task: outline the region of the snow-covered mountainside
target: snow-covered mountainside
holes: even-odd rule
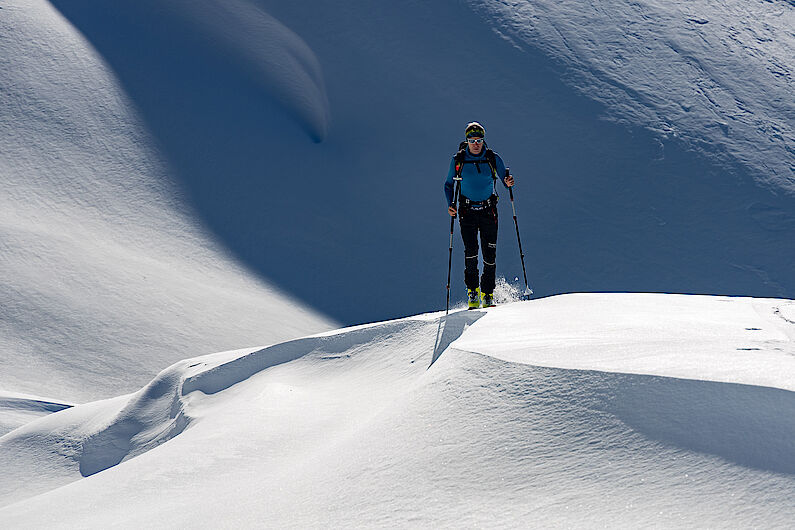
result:
[[[283,340],[332,327],[332,320],[292,300],[284,291],[251,275],[206,229],[186,203],[151,135],[147,132],[134,107],[101,57],[47,1],[4,2],[0,11],[0,145],[0,392],[20,392],[76,402],[107,397],[138,388],[165,366],[195,354]]]
[[[742,164],[769,187],[795,195],[795,104],[792,67],[795,54],[795,11],[790,0],[736,2],[732,0],[686,1],[634,0],[630,1],[598,0],[586,3],[573,0],[523,0],[508,2],[489,0],[476,3],[506,39],[516,46],[542,49],[558,59],[568,81],[586,96],[605,103],[606,113],[613,120],[629,122],[655,132],[659,140],[659,157],[665,158],[665,147],[671,138],[681,140],[708,156],[724,162],[727,168]]]
[[[0,528],[241,526],[246,527],[622,526],[785,527],[795,518],[795,301],[795,264],[794,3],[790,0],[616,1],[372,0],[2,0],[0,18]],[[516,175],[516,205],[531,283],[538,296],[585,291],[700,293],[720,296],[653,294],[568,294],[448,316],[428,312],[443,306],[449,231],[441,186],[466,122],[483,121],[488,141]],[[508,202],[503,194],[497,272],[514,284],[521,270]],[[463,297],[462,252],[455,234],[453,300]]]
[[[473,118],[485,123],[489,145],[502,155],[517,177],[516,204],[532,284],[539,295],[581,291],[652,291],[794,297],[795,227],[792,72],[792,3],[781,1],[658,2],[653,0],[581,3],[575,2],[346,1],[210,0],[119,0],[108,10],[100,0],[52,0],[53,4],[103,59],[168,165],[168,177],[183,191],[191,207],[222,244],[254,272],[315,309],[347,324],[392,318],[440,307],[446,273],[447,219],[441,185],[465,124]],[[510,228],[510,208],[503,193],[497,272],[509,280],[521,276],[515,236]],[[454,296],[462,296],[460,243],[456,240]]]
[[[204,526],[218,522],[235,527],[445,526],[554,527],[786,527],[795,517],[795,415],[795,300],[640,294],[571,294],[477,311],[459,311],[445,320],[437,313],[339,330],[262,348],[215,354],[176,363],[135,394],[75,407],[33,422],[0,438],[2,526],[71,528]]]

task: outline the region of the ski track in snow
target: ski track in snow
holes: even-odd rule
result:
[[[783,525],[795,515],[790,499],[795,485],[795,391],[790,375],[795,368],[792,324],[779,316],[795,307],[793,301],[673,295],[595,294],[562,296],[477,311],[454,311],[443,326],[438,313],[329,332],[264,348],[214,354],[176,363],[136,394],[81,406],[35,421],[0,438],[0,464],[12,480],[0,486],[0,522],[102,528],[120,514],[82,508],[78,499],[120,507],[125,526],[194,524],[221,519],[235,525],[415,525],[426,527],[440,524],[516,526],[520,522],[582,527],[584,513],[599,509],[594,521],[609,526],[700,524]],[[543,360],[554,344],[556,363]],[[698,378],[683,378],[682,365]],[[632,358],[642,363],[626,372]],[[609,367],[611,357],[624,364]],[[686,363],[694,358],[701,371]]]

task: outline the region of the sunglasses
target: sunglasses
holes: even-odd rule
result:
[[[482,144],[484,141],[484,139],[482,138],[468,138],[467,141],[470,144]]]

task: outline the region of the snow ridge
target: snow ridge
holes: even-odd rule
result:
[[[5,434],[26,423],[28,423],[39,416],[43,416],[69,408],[74,405],[44,398],[6,392],[0,392],[0,436]]]
[[[220,43],[231,61],[238,62],[257,79],[266,90],[297,118],[314,141],[319,142],[325,138],[330,124],[330,111],[320,64],[312,50],[300,37],[262,9],[247,0],[175,0],[164,4],[171,16],[187,20],[202,32],[206,33],[206,38],[215,43]],[[144,14],[155,12],[164,3],[156,1],[135,2],[135,8]]]
[[[224,352],[178,362],[163,371],[141,390],[131,395],[75,407],[64,414],[50,416],[30,423],[0,438],[0,462],[4,462],[9,477],[17,476],[20,482],[8,481],[0,489],[0,504],[16,500],[20,495],[41,493],[41,488],[52,488],[53,481],[65,483],[93,475],[153,449],[179,435],[190,425],[192,418],[188,410],[192,392],[208,395],[217,394],[267,369],[308,356],[314,356],[324,361],[348,358],[361,348],[388,343],[396,337],[413,335],[420,328],[433,328],[436,321],[405,320],[369,325],[287,342],[264,348]],[[437,337],[433,360],[473,322],[483,314],[465,312],[450,317],[444,335]],[[42,467],[60,470],[54,476],[31,480],[23,469]],[[13,455],[26,455],[13,463]]]
[[[438,313],[339,330],[262,348],[214,354],[175,364],[134,395],[75,407],[36,421],[0,438],[0,463],[10,480],[0,485],[2,523],[45,523],[53,513],[66,525],[101,528],[120,513],[81,509],[79,499],[89,498],[98,506],[121,506],[129,526],[219,520],[241,525],[393,525],[486,524],[514,525],[519,521],[581,527],[583,514],[599,503],[598,520],[605,525],[637,525],[652,520],[666,526],[695,521],[706,526],[716,526],[728,516],[738,524],[781,525],[795,515],[788,500],[795,485],[795,420],[791,414],[795,399],[788,375],[795,366],[792,325],[775,314],[795,306],[794,301],[669,295],[589,294],[514,303],[487,310]],[[684,366],[694,378],[671,376]],[[140,488],[141,480],[157,487]]]
[[[38,395],[45,393],[70,402],[92,401],[139,389],[164,367],[192,355],[290,339],[337,326],[289,298],[276,287],[252,276],[201,224],[137,108],[106,61],[78,30],[46,0],[4,2],[0,24],[0,88],[5,102],[0,108],[0,178],[3,190],[0,200],[0,359],[0,390]],[[246,74],[277,93],[290,80],[305,82],[306,105],[295,98],[297,120],[320,137],[324,126],[322,79],[309,50],[269,17],[230,3],[228,9],[246,20],[235,39],[213,34],[228,17],[202,21],[206,38],[216,37],[229,55],[243,54],[235,46],[250,43],[250,54],[239,58]],[[156,3],[167,11],[180,2],[118,2],[121,17],[147,5],[157,20]],[[68,2],[70,9],[84,9],[89,16],[114,12],[93,2]],[[197,12],[185,10],[182,17],[207,15],[197,2]],[[264,56],[283,65],[279,71]]]

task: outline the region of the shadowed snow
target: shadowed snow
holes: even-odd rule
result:
[[[197,219],[183,190],[173,179],[166,159],[109,66],[79,32],[45,0],[4,2],[0,23],[0,90],[4,99],[0,109],[0,179],[3,191],[0,201],[0,389],[73,401],[90,401],[138,389],[166,366],[191,355],[281,341],[333,327],[324,317],[292,300],[282,289],[252,277]],[[303,110],[308,128],[322,129],[322,99],[322,83],[309,51],[297,39],[263,14],[251,15],[235,42],[250,41],[265,31],[269,37],[250,50],[257,56],[239,59],[265,84],[263,69],[272,73],[271,83],[284,88],[284,77],[313,79],[320,108]],[[283,76],[259,60],[264,54],[283,65]],[[224,19],[218,15],[215,24],[204,21],[216,31]],[[242,52],[227,44],[225,48],[232,57]],[[96,2],[99,12],[113,11]]]
[[[530,281],[538,295],[592,291],[680,292],[792,297],[795,289],[788,264],[794,261],[795,195],[791,195],[792,133],[786,118],[792,114],[786,71],[789,4],[724,0],[693,8],[688,2],[623,2],[580,9],[579,2],[380,2],[289,2],[269,0],[136,2],[124,0],[105,10],[97,0],[53,1],[55,5],[105,61],[168,164],[168,172],[201,222],[249,269],[311,307],[347,325],[439,309],[443,305],[447,216],[441,185],[465,123],[477,118],[487,126],[489,145],[499,152],[517,177],[516,202]],[[521,277],[521,266],[504,191],[497,271],[508,279]],[[464,297],[459,236],[455,237],[453,300]],[[477,35],[477,54],[465,52],[472,35]],[[734,13],[748,27],[738,28],[732,23]]]

